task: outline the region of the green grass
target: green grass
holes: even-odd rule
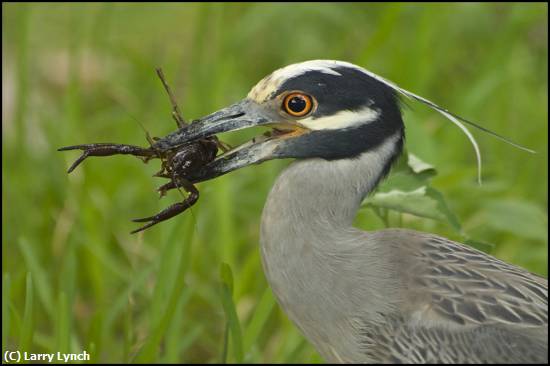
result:
[[[199,117],[241,99],[261,77],[288,63],[318,58],[339,59],[356,63],[538,152],[530,155],[477,132],[484,159],[483,186],[476,185],[475,156],[465,136],[439,115],[416,103],[405,111],[408,150],[434,166],[438,172],[431,182],[460,222],[462,230],[477,242],[490,243],[491,255],[547,276],[548,39],[547,4],[423,4],[193,4],[3,4],[3,72],[2,159],[3,166],[2,265],[3,271],[2,350],[29,350],[33,352],[89,352],[94,362],[221,362],[225,355],[227,362],[319,362],[323,361],[279,309],[264,278],[257,244],[261,209],[270,186],[287,161],[271,161],[200,185],[201,198],[191,211],[136,236],[128,233],[137,227],[128,220],[155,213],[181,198],[176,191],[159,201],[154,190],[162,181],[151,177],[159,166],[128,157],[92,158],[68,176],[65,171],[78,154],[56,152],[57,147],[80,143],[108,141],[142,145],[146,143],[140,123],[154,136],[163,136],[174,129],[169,102],[153,69],[161,65],[187,119]],[[463,240],[448,222],[389,212],[382,216],[391,226],[402,226]],[[385,223],[371,210],[362,210],[356,224],[365,229],[381,229]],[[233,145],[255,134],[255,130],[223,136]],[[219,269],[226,262],[223,278]]]

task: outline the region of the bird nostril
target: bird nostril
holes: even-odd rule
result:
[[[246,113],[243,112],[239,113],[232,115],[222,117],[220,120],[224,120],[236,118],[244,116],[245,114]]]

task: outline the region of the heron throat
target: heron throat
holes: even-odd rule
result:
[[[392,164],[401,152],[403,143],[403,131],[399,130],[375,147],[364,152],[353,158],[330,160],[317,158],[298,160],[294,162],[279,175],[268,197],[264,210],[262,220],[262,233],[277,235],[281,230],[298,235],[305,230],[322,235],[324,231],[346,229],[351,226],[362,201],[388,172]]]

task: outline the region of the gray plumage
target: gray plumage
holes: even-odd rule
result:
[[[331,161],[313,159],[295,162],[281,174],[269,195],[262,217],[261,250],[266,276],[282,308],[328,362],[362,363],[367,362],[432,363],[510,363],[547,362],[547,280],[464,245],[433,235],[409,230],[391,229],[374,232],[363,232],[351,226],[358,207],[382,168],[381,162],[387,158],[393,142],[389,140],[380,149],[365,153],[356,160]]]

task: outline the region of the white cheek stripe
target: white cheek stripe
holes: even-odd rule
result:
[[[310,117],[297,121],[298,124],[311,130],[336,130],[348,128],[366,124],[375,121],[380,115],[380,110],[374,109],[367,107],[365,107],[357,111],[353,111],[347,110],[339,112],[333,115],[323,117],[314,119]]]

